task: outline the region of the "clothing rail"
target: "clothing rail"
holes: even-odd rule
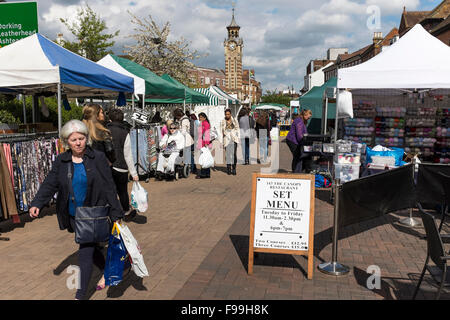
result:
[[[28,134],[21,133],[15,134],[1,134],[0,137],[0,142],[16,142],[27,141],[35,139],[44,138],[57,138],[58,136],[58,132],[56,131],[54,132],[30,133]]]

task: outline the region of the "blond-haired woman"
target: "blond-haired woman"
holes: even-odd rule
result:
[[[89,132],[89,135],[92,141],[92,148],[99,151],[105,153],[110,165],[115,162],[115,153],[112,141],[112,137],[110,132],[103,124],[105,121],[105,117],[104,112],[101,106],[97,104],[89,104],[84,107],[82,111],[83,115],[83,121],[87,127]]]
[[[289,132],[286,138],[287,144],[290,150],[293,155],[292,166],[292,171],[295,173],[301,173],[303,168],[302,163],[303,154],[302,153],[302,140],[304,135],[307,134],[307,130],[306,126],[308,121],[312,116],[312,110],[303,110],[298,117],[294,120],[292,124]]]

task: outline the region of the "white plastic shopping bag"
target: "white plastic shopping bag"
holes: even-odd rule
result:
[[[210,168],[214,166],[214,159],[208,147],[204,147],[202,148],[201,149],[201,153],[199,157],[199,164],[201,167],[202,168]]]
[[[132,261],[132,265],[131,267],[137,276],[141,277],[148,276],[148,271],[146,265],[145,265],[143,256],[141,252],[141,249],[137,241],[129,229],[125,224],[120,224],[118,223],[116,224],[126,248],[127,251]]]
[[[271,129],[270,133],[270,137],[272,141],[278,141],[279,135],[279,129],[274,127],[274,128]]]
[[[142,213],[146,211],[147,211],[148,207],[148,194],[146,190],[141,186],[139,182],[135,181],[133,183],[131,195],[131,203],[132,207],[136,209],[138,212]]]
[[[338,94],[337,107],[338,112],[338,116],[340,119],[345,118],[349,118],[347,117],[353,118],[353,106],[352,93],[346,90],[340,90]]]

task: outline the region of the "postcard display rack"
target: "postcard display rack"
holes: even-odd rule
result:
[[[420,153],[419,157],[423,160],[438,163],[450,163],[450,132],[449,128],[450,118],[450,96],[434,95],[428,92],[416,93],[410,93],[397,96],[390,95],[353,96],[354,118],[348,118],[344,120],[345,130],[344,140],[367,144],[370,148],[376,145],[404,148],[405,152]]]

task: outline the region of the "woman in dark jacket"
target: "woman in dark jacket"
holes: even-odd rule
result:
[[[89,207],[110,205],[109,215],[112,221],[118,221],[124,216],[117,194],[112,176],[111,170],[107,163],[104,153],[94,150],[89,146],[90,140],[87,127],[84,123],[78,120],[70,120],[61,130],[61,139],[67,151],[59,155],[53,164],[51,170],[39,189],[31,204],[30,215],[33,219],[38,217],[40,210],[51,200],[55,193],[58,193],[56,203],[57,216],[60,229],[75,232],[75,215],[76,207],[80,206]],[[80,299],[85,298],[86,290],[91,276],[94,252],[96,247],[96,243],[80,244],[79,251],[79,263],[81,278],[81,282],[75,298]],[[70,165],[72,176],[72,184],[75,201],[69,201],[69,183],[68,172]]]

